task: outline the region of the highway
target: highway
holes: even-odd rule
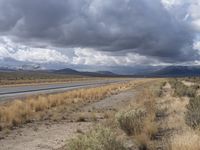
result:
[[[5,87],[0,87],[0,101],[3,101],[12,99],[21,98],[30,95],[45,94],[61,92],[76,89],[91,87],[95,87],[104,85],[112,83],[123,82],[130,80],[130,79],[110,79],[106,80],[101,80],[83,81],[67,83],[52,84],[36,85],[17,86]]]

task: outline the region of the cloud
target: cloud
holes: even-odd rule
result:
[[[192,25],[194,25],[195,29],[199,31],[200,31],[200,2],[197,0],[193,0],[194,2],[189,5],[188,11],[190,15]]]
[[[28,49],[24,50],[22,49],[17,51],[11,55],[13,59],[15,59],[19,61],[33,62],[40,63],[66,63],[68,62],[68,58],[64,55],[63,55],[55,50],[50,49],[38,48],[30,48],[27,50]]]
[[[142,64],[145,65],[154,65],[159,63],[158,61],[152,58],[146,57],[147,56],[142,56],[138,54],[128,53],[124,56],[119,56],[121,55],[115,56],[117,55],[112,55],[112,53],[97,51],[98,50],[89,49],[83,48],[85,49],[79,48],[77,48],[73,51],[75,51],[75,56],[73,57],[72,64],[76,65],[80,65],[101,66],[125,66],[138,65]]]
[[[114,65],[126,64],[149,63],[153,64],[158,63],[178,63],[199,60],[199,53],[193,49],[193,43],[196,36],[197,32],[194,28],[198,29],[199,25],[199,4],[198,0],[156,0],[152,1],[146,0],[108,0],[104,1],[100,0],[61,0],[57,1],[53,0],[28,0],[0,0],[0,31],[1,35],[11,38],[14,43],[20,43],[28,48],[28,50],[18,50],[12,56],[20,60],[28,61],[28,60],[41,62],[56,61],[66,62],[66,56],[64,56],[63,51],[75,51],[70,53],[76,53],[72,62],[76,64],[84,63],[89,65],[92,62],[97,65],[116,64]],[[55,47],[62,48],[62,53],[57,49],[48,49],[48,47]],[[10,54],[4,48],[1,55]],[[31,52],[35,57],[31,59]],[[51,57],[55,54],[55,58]]]
[[[9,39],[5,38],[2,38],[0,44],[0,60],[8,59],[12,59],[18,61],[36,63],[68,63],[69,60],[68,57],[53,49],[43,48],[37,48],[29,47],[19,44],[17,45],[13,43]]]
[[[193,26],[192,28],[197,31],[199,32],[200,30],[200,1],[198,0],[162,0],[162,1],[165,6],[169,11],[172,14],[176,16],[180,19],[182,19],[188,23]]]

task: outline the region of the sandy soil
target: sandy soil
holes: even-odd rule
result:
[[[134,90],[130,90],[119,94],[111,96],[112,97],[105,98],[105,99],[95,103],[90,104],[82,108],[83,111],[100,110],[118,109],[119,109],[127,104],[127,102],[131,102],[129,101],[135,98],[134,97],[137,92]]]
[[[43,124],[36,126],[38,127],[27,127],[20,129],[16,130],[0,141],[0,149],[5,150],[49,150],[58,148],[63,145],[65,144],[65,140],[74,137],[72,136],[76,136],[77,132],[78,129],[84,131],[88,130],[91,125],[92,127],[92,123],[88,122],[82,123],[77,122],[75,123],[70,123],[62,122],[64,123],[59,122],[61,123],[50,125]]]

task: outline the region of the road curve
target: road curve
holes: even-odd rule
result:
[[[107,80],[103,80],[87,81],[83,81],[71,83],[61,83],[57,84],[39,85],[20,86],[10,87],[0,87],[0,101],[3,101],[15,98],[23,97],[29,95],[43,94],[60,92],[69,90],[82,88],[93,87],[99,86],[111,83],[123,82],[131,79],[109,79]]]

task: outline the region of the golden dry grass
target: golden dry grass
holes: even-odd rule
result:
[[[143,121],[143,129],[142,133],[137,135],[135,138],[138,144],[140,149],[153,149],[155,148],[152,139],[154,139],[154,137],[158,132],[158,126],[156,122],[155,123],[156,115],[156,110],[157,112],[156,103],[157,93],[159,86],[160,82],[158,85],[154,85],[154,90],[150,89],[151,87],[148,90],[148,88],[143,92],[142,97],[143,100],[141,100],[139,101],[144,108],[145,108],[146,112],[146,116]]]
[[[156,101],[155,99],[161,94],[157,94],[157,92],[161,86],[159,85],[163,82],[158,82],[157,84],[149,85],[147,85],[145,89],[143,89],[137,97],[136,101],[123,111],[118,113],[116,116],[119,124],[119,127],[129,136],[131,135],[136,143],[139,149],[155,149],[154,144],[152,140],[154,137],[158,132],[158,126],[156,122],[155,121],[157,108],[156,107]]]
[[[134,138],[136,141],[138,145],[139,149],[144,149],[148,147],[148,149],[151,143],[151,149],[152,147],[151,138],[157,131],[157,126],[154,121],[155,117],[155,104],[154,97],[155,99],[154,91],[153,91],[148,88],[148,89],[140,91],[141,92],[140,99],[137,105],[141,107],[139,107],[135,108],[135,100],[133,106],[131,105],[125,108],[121,108],[119,112],[117,113],[109,114],[105,113],[106,122],[102,124],[102,125],[111,129],[111,131],[118,133],[116,138],[119,139],[118,144],[111,145],[115,142],[111,138],[112,142],[107,138],[110,136],[103,137],[103,140],[98,138],[97,136],[93,137],[91,134],[87,136],[84,135],[80,137],[74,141],[72,140],[70,144],[72,150],[73,149],[131,149],[134,147],[130,148],[128,144],[127,146],[126,139],[130,139]],[[121,147],[117,146],[119,143],[123,143],[121,144],[126,146],[125,147]],[[83,119],[81,116],[81,120],[85,120],[85,116]],[[123,130],[119,130],[120,127]],[[99,142],[103,141],[103,143],[99,143]],[[97,139],[98,143],[96,142],[95,142]],[[105,147],[105,146],[109,146],[110,147]],[[117,120],[117,124],[115,124],[116,122]],[[123,134],[123,132],[125,133],[127,134]],[[109,143],[109,145],[106,144]]]
[[[115,94],[132,86],[133,84],[132,82],[129,82],[125,83],[112,84],[104,86],[92,88],[75,90],[66,92],[65,93],[55,94],[45,95],[41,95],[37,97],[29,97],[24,100],[16,100],[4,105],[0,105],[0,125],[1,129],[3,128],[15,126],[28,122],[37,114],[39,114],[44,111],[59,106],[64,105],[68,105],[81,102],[83,101],[87,101],[87,102],[99,100],[104,98],[113,94]],[[43,116],[38,116],[41,117]]]
[[[171,150],[199,150],[200,148],[200,137],[192,131],[188,131],[180,135],[175,135],[172,139]]]
[[[165,120],[165,127],[169,129],[174,129],[179,132],[172,132],[171,135],[169,144],[168,144],[170,149],[173,150],[199,150],[200,148],[200,137],[196,132],[196,131],[191,129],[186,123],[186,115],[188,110],[187,107],[188,103],[190,103],[190,101],[189,97],[184,97],[184,98],[180,96],[178,97],[173,97],[173,89],[167,89],[171,91],[171,93],[168,93],[162,101],[164,102],[165,100],[165,103],[160,103],[160,106],[168,108],[166,112],[168,115]]]

